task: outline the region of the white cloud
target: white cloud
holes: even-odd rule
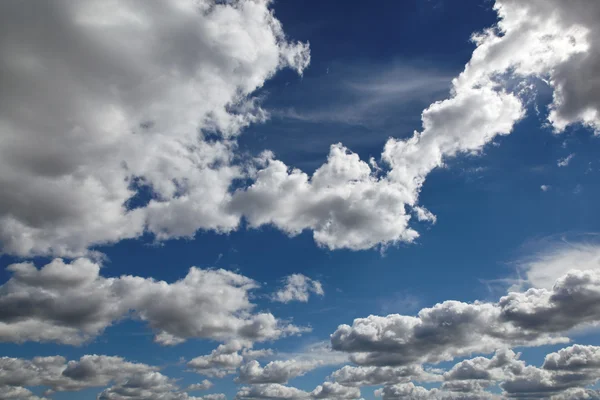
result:
[[[393,184],[385,178],[379,178],[367,163],[360,160],[357,154],[352,153],[340,144],[331,146],[327,162],[314,172],[312,177],[297,169],[291,169],[281,161],[267,158],[267,166],[258,172],[255,182],[247,189],[239,190],[234,194],[231,205],[234,210],[245,215],[251,227],[272,224],[291,235],[296,235],[310,228],[317,243],[330,249],[349,248],[357,250],[370,248],[379,244],[413,240],[419,235],[408,227],[409,216],[405,211],[405,205],[408,199],[406,191],[400,186]]]
[[[571,269],[582,270],[593,270],[600,271],[600,245],[594,242],[575,241],[564,240],[552,240],[544,244],[544,248],[535,254],[520,261],[518,268],[519,274],[522,275],[520,286],[526,285],[541,288],[550,289],[559,277],[563,275]]]
[[[322,285],[319,281],[309,278],[302,274],[293,274],[285,277],[285,287],[275,292],[272,297],[274,301],[286,303],[293,301],[307,302],[311,293],[321,296],[325,295],[322,286]]]
[[[340,144],[332,146],[327,162],[311,176],[270,157],[246,169],[236,158],[236,134],[247,125],[267,117],[252,93],[279,69],[289,66],[301,73],[309,61],[308,45],[287,41],[266,0],[214,3],[208,0],[151,5],[133,0],[108,5],[102,1],[72,2],[59,0],[41,5],[29,16],[20,2],[1,5],[2,75],[13,77],[2,93],[0,183],[4,189],[0,198],[0,239],[3,251],[24,256],[37,254],[82,255],[91,244],[108,243],[150,232],[159,240],[192,236],[200,229],[228,232],[237,228],[242,217],[254,228],[269,223],[291,235],[312,229],[316,243],[330,249],[364,249],[413,241],[419,236],[409,223],[413,212],[422,220],[436,221],[418,202],[419,192],[428,174],[456,155],[479,152],[497,136],[509,134],[525,112],[522,100],[510,89],[534,76],[545,80],[555,93],[548,120],[557,132],[579,122],[598,130],[600,120],[597,71],[600,64],[600,35],[596,2],[577,0],[568,5],[556,0],[526,2],[498,0],[494,7],[500,18],[498,26],[473,36],[477,47],[463,72],[452,82],[450,98],[432,104],[422,112],[422,130],[405,139],[389,139],[382,153],[385,169],[374,168]],[[253,180],[249,187],[230,193],[231,182],[241,177]],[[151,198],[146,206],[140,198],[140,185],[151,188]],[[124,204],[132,200],[142,204],[131,211]],[[208,140],[206,134],[216,131],[218,140]],[[26,20],[29,24],[14,25],[13,20]],[[45,23],[35,22],[43,14]]]
[[[225,270],[204,270],[192,267],[184,278],[172,283],[152,279],[126,275],[116,278],[105,278],[99,275],[100,265],[87,259],[78,259],[69,264],[58,258],[38,270],[32,263],[11,264],[7,269],[14,274],[0,289],[0,340],[13,342],[38,341],[52,341],[68,344],[80,344],[96,336],[113,323],[125,318],[134,318],[146,322],[156,334],[156,341],[165,345],[181,343],[189,338],[206,338],[222,341],[238,339],[249,343],[279,338],[283,335],[299,333],[307,329],[284,324],[269,313],[253,313],[255,305],[249,301],[249,292],[258,287],[257,283],[250,278]]]
[[[575,156],[574,152],[566,157],[558,160],[557,165],[559,167],[564,167],[568,166],[570,162],[573,158]]]
[[[140,236],[147,229],[159,239],[193,235],[198,228],[225,232],[237,228],[240,216],[226,211],[229,184],[243,172],[232,161],[236,135],[242,127],[267,116],[251,94],[279,69],[289,66],[301,73],[309,61],[308,45],[286,41],[280,22],[272,14],[267,0],[222,2],[186,0],[153,4],[141,1],[72,1],[59,0],[28,6],[19,1],[0,5],[0,75],[12,77],[2,89],[0,164],[0,226],[2,251],[23,256],[49,254],[65,256],[82,255],[90,245]],[[129,211],[124,204],[138,194],[137,184],[151,187],[152,197],[149,204]],[[204,134],[217,131],[221,139],[207,142]],[[14,24],[17,19],[28,23]]]
[[[546,192],[551,189],[551,186],[550,185],[546,185],[544,184],[540,186],[540,189],[545,192]]]

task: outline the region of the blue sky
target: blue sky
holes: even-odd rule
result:
[[[93,0],[74,5],[56,0],[43,6],[9,2],[0,6],[0,73],[13,79],[1,80],[0,147],[0,241],[0,356],[0,399],[272,399],[368,399],[551,398],[596,399],[600,341],[596,326],[600,322],[599,161],[600,104],[598,23],[596,3],[579,1],[569,9],[560,0],[532,5],[509,0],[452,2],[440,0],[361,2],[261,1],[154,3],[123,2],[110,9]],[[335,375],[346,364],[355,372],[382,368],[395,377],[364,382]],[[476,356],[489,378],[452,376],[453,365]],[[214,351],[236,359],[228,367],[206,358],[206,369],[196,360]],[[559,353],[565,359],[587,357],[588,366],[548,366]],[[52,367],[33,366],[36,357],[64,356]],[[507,351],[509,362],[495,367],[487,364],[495,352]],[[194,266],[201,278],[177,287]],[[185,390],[206,378],[213,383],[202,391]],[[399,377],[404,367],[421,368],[421,372]],[[92,366],[83,367],[85,355],[99,355]],[[259,362],[254,382],[246,368]],[[248,351],[270,349],[262,358]],[[571,386],[558,383],[577,374]],[[428,321],[424,314],[445,308]],[[80,365],[80,376],[68,372]]]

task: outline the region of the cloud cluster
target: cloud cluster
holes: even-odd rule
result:
[[[284,335],[299,333],[306,329],[280,322],[270,313],[253,313],[255,305],[249,301],[249,292],[259,286],[250,278],[225,270],[200,269],[192,267],[184,278],[172,283],[152,279],[126,275],[115,278],[106,278],[100,275],[100,264],[81,258],[69,263],[57,258],[38,270],[32,263],[11,264],[7,269],[12,272],[12,277],[0,287],[0,340],[20,343],[27,341],[51,341],[68,344],[80,344],[98,335],[114,322],[127,318],[133,318],[146,322],[156,334],[155,340],[160,344],[169,345],[180,343],[190,338],[205,338],[223,341],[238,339],[249,343],[277,338]]]
[[[445,160],[466,153],[478,153],[497,136],[509,134],[517,122],[525,116],[523,84],[529,84],[532,77],[544,79],[553,90],[554,98],[548,120],[556,131],[562,131],[569,125],[580,122],[597,130],[600,125],[600,107],[597,84],[587,85],[580,82],[597,82],[600,48],[597,23],[598,5],[581,0],[572,7],[561,2],[498,0],[494,6],[500,18],[498,25],[473,36],[477,46],[463,72],[452,82],[451,95],[448,99],[431,104],[422,114],[422,129],[406,139],[388,139],[381,156],[383,170],[374,161],[368,164],[340,144],[332,145],[327,161],[311,176],[274,159],[267,159],[267,166],[258,172],[255,182],[246,189],[241,189],[234,195],[232,206],[246,217],[252,226],[271,224],[292,235],[310,228],[317,243],[330,249],[348,248],[357,250],[415,240],[419,234],[409,225],[412,210],[419,220],[435,221],[435,216],[418,205],[419,192],[428,174],[434,169],[444,165]]]
[[[496,303],[446,301],[429,308],[422,309],[416,316],[393,314],[386,316],[372,316],[355,319],[352,325],[341,325],[331,336],[333,349],[352,353],[351,360],[361,365],[404,365],[427,362],[435,363],[474,353],[489,353],[500,347],[529,346],[568,341],[560,333],[584,324],[600,321],[600,272],[593,270],[584,271],[574,270],[559,278],[551,289],[530,289],[525,292],[511,292]]]
[[[0,395],[0,399],[23,399],[32,400],[40,398],[31,394],[27,387],[39,386],[46,389],[44,396],[48,396],[55,392],[77,391],[90,388],[100,388],[111,385],[98,395],[97,399],[164,400],[200,400],[204,398],[190,396],[176,385],[175,381],[160,373],[157,368],[145,364],[129,362],[120,357],[100,355],[86,355],[75,361],[68,361],[63,357],[59,356],[47,357],[36,357],[31,360],[5,357],[0,358],[0,388],[6,388]],[[206,395],[205,399],[212,400],[225,399],[221,393],[214,398]]]
[[[293,301],[307,302],[311,293],[321,296],[325,295],[321,282],[309,278],[302,274],[293,274],[285,277],[285,286],[281,289],[275,292],[272,297],[274,301],[286,303]]]
[[[452,399],[489,399],[512,398],[541,399],[597,399],[597,391],[585,387],[594,384],[600,380],[600,347],[575,345],[547,355],[541,368],[528,365],[520,359],[518,354],[506,349],[498,351],[492,358],[478,357],[461,361],[444,374],[444,382],[439,388],[427,389],[411,382],[389,385],[375,391],[376,395],[386,399],[429,399],[433,400]],[[502,397],[487,390],[497,385],[502,391]]]
[[[313,400],[320,399],[343,400],[352,400],[360,398],[360,390],[357,388],[343,386],[334,382],[325,382],[315,388],[312,392],[308,392],[292,387],[274,383],[253,385],[248,387],[242,387],[236,395],[236,399],[240,400],[279,399],[298,400],[302,399]]]
[[[233,340],[225,344],[220,345],[214,350],[210,354],[196,357],[190,360],[187,365],[191,370],[197,373],[208,376],[221,378],[227,375],[235,373],[237,369],[245,361],[253,360],[271,355],[272,351],[268,349],[260,350],[253,350],[249,349],[250,343],[246,341]]]
[[[290,167],[267,152],[247,166],[236,153],[236,136],[246,125],[268,117],[252,94],[280,69],[288,66],[301,73],[310,61],[308,45],[288,41],[267,0],[222,2],[188,0],[158,5],[132,0],[117,2],[57,0],[36,6],[34,10],[18,1],[1,5],[0,73],[12,78],[3,84],[0,126],[3,138],[0,148],[0,183],[4,189],[0,197],[0,240],[2,251],[23,256],[42,254],[73,256],[85,254],[89,246],[152,233],[157,240],[193,236],[198,229],[226,232],[236,229],[244,218],[252,228],[270,223],[292,236],[310,229],[317,243],[330,249],[348,248],[356,250],[414,241],[419,235],[409,223],[413,212],[419,220],[435,221],[435,216],[418,204],[420,190],[428,174],[456,155],[479,152],[498,135],[507,135],[526,113],[519,85],[533,77],[544,79],[555,94],[547,121],[558,131],[578,122],[597,130],[600,125],[597,70],[600,63],[598,4],[582,0],[566,5],[560,0],[526,2],[499,0],[493,5],[500,18],[497,25],[473,36],[477,46],[463,72],[452,83],[450,98],[430,105],[422,114],[422,129],[406,139],[388,139],[381,156],[382,166],[366,162],[340,144],[332,145],[327,161],[311,175]],[[232,192],[233,182],[250,181],[249,185]]]

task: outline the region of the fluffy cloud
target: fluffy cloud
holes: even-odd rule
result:
[[[189,338],[208,338],[222,341],[239,339],[250,342],[274,339],[287,334],[299,333],[303,329],[278,321],[271,313],[252,313],[254,306],[249,299],[249,292],[257,287],[257,283],[247,277],[224,270],[204,270],[192,267],[184,278],[173,283],[126,275],[116,278],[105,278],[99,275],[100,265],[87,259],[78,259],[69,264],[60,259],[56,259],[38,270],[32,263],[13,264],[7,268],[14,274],[0,289],[0,340],[16,342],[33,341],[52,341],[69,344],[80,344],[96,336],[114,322],[124,318],[135,318],[146,322],[156,333],[156,341],[166,345],[180,343]]]
[[[193,236],[198,229],[226,232],[236,229],[243,217],[254,228],[269,223],[292,235],[311,229],[317,243],[330,249],[362,249],[414,241],[419,235],[410,225],[411,216],[435,222],[435,216],[418,204],[420,190],[428,174],[456,155],[479,152],[498,135],[508,135],[525,112],[518,84],[540,77],[554,90],[548,120],[557,132],[577,122],[598,130],[600,125],[600,101],[597,75],[600,63],[598,4],[584,0],[570,2],[498,0],[494,6],[500,18],[498,25],[473,36],[477,46],[462,73],[453,81],[449,98],[430,105],[422,114],[422,129],[406,139],[389,139],[382,153],[383,168],[365,162],[340,144],[332,145],[327,161],[310,176],[275,159],[267,151],[258,163],[247,168],[236,155],[236,136],[244,126],[267,117],[252,93],[283,66],[302,72],[309,62],[308,45],[288,41],[267,0],[220,2],[205,0],[152,5],[134,0],[110,3],[93,0],[78,3],[59,0],[36,6],[36,13],[19,2],[2,4],[0,68],[3,76],[12,76],[2,92],[0,185],[5,189],[0,196],[0,240],[2,251],[19,255],[51,254],[67,256],[82,255],[90,245],[113,242],[151,232],[157,240]],[[250,179],[250,185],[231,192],[232,183],[239,178]],[[18,19],[29,24],[13,24]]]
[[[377,389],[374,394],[378,397],[382,397],[385,400],[435,400],[493,400],[500,399],[500,397],[491,393],[476,390],[472,392],[453,391],[434,388],[435,389],[427,389],[423,387],[414,385],[412,382],[407,383],[403,383],[391,386],[387,386],[381,389]]]
[[[258,384],[265,383],[286,383],[291,379],[303,375],[307,372],[317,368],[321,364],[317,361],[278,360],[273,361],[261,368],[259,361],[253,360],[240,367],[238,379],[237,380],[244,383]]]
[[[320,282],[307,277],[302,274],[293,274],[285,277],[285,287],[279,290],[273,294],[272,299],[275,301],[286,303],[293,301],[307,302],[311,293],[322,296],[324,295],[324,291]]]
[[[215,377],[223,377],[236,372],[237,368],[241,366],[243,362],[272,355],[271,349],[252,350],[247,347],[252,343],[245,341],[234,340],[224,344],[220,345],[208,355],[200,356],[194,358],[186,364],[192,370],[200,374]]]
[[[519,360],[519,355],[507,349],[498,351],[492,358],[478,357],[461,361],[444,374],[444,381],[440,388],[427,389],[410,382],[388,385],[376,391],[376,395],[381,396],[385,399],[493,399],[501,398],[487,390],[497,385],[503,390],[503,398],[525,398],[529,399],[542,398],[562,399],[593,398],[596,392],[585,387],[594,384],[600,379],[600,347],[575,345],[547,355],[541,368],[526,365],[525,361]]]
[[[76,2],[57,0],[30,7],[18,1],[0,5],[0,75],[12,77],[2,85],[0,127],[3,137],[1,148],[0,183],[4,189],[0,197],[0,239],[2,251],[22,255],[40,254],[81,255],[89,245],[139,236],[146,229],[159,239],[193,235],[197,229],[228,231],[237,227],[240,216],[226,212],[229,184],[243,172],[231,163],[237,132],[249,123],[264,120],[266,114],[250,95],[278,70],[289,66],[301,72],[309,63],[308,45],[286,41],[280,22],[273,16],[267,0],[222,2],[187,0],[154,4],[135,0],[107,2],[94,0]],[[151,188],[152,197],[147,205],[128,207],[126,203],[139,197],[141,187]],[[219,133],[216,141],[205,139],[212,132]]]
[[[76,391],[91,388],[101,388],[113,384],[98,395],[98,399],[198,400],[198,397],[191,397],[177,386],[173,380],[158,372],[158,368],[138,363],[129,362],[120,357],[99,355],[87,355],[82,357],[77,361],[67,361],[62,356],[46,357],[36,357],[30,360],[6,357],[0,358],[0,388],[6,388],[0,395],[0,399],[38,399],[25,387],[40,386],[46,388],[46,395],[50,395],[55,392]]]
[[[310,228],[317,243],[330,249],[349,248],[356,250],[370,248],[382,243],[413,240],[419,235],[407,226],[410,216],[406,214],[405,205],[408,199],[406,191],[383,177],[377,176],[377,172],[339,143],[331,146],[327,162],[317,169],[311,177],[297,169],[291,169],[281,161],[268,157],[266,161],[266,167],[258,171],[255,181],[250,187],[238,190],[233,196],[231,204],[232,210],[244,214],[252,228],[271,223],[292,236]]]
[[[559,279],[551,289],[530,289],[525,292],[511,292],[496,303],[475,302],[471,304],[454,301],[448,301],[421,310],[416,317],[393,314],[386,316],[372,316],[355,319],[352,326],[342,324],[330,337],[334,349],[352,353],[351,360],[361,365],[390,366],[429,362],[434,363],[468,355],[475,352],[488,353],[498,348],[522,345],[530,346],[567,341],[560,333],[581,325],[600,321],[600,272],[591,270],[585,271],[573,270]]]
[[[291,400],[302,399],[331,399],[348,400],[360,398],[360,390],[357,388],[343,386],[337,383],[330,382],[326,382],[321,385],[319,385],[310,393],[296,388],[275,383],[267,384],[259,384],[241,388],[236,395],[236,399],[240,400],[249,399],[287,399]]]
[[[254,385],[247,387],[243,387],[236,393],[236,399],[240,400],[265,399],[284,399],[288,400],[305,399],[311,398],[309,393],[293,387],[286,386],[279,384],[265,384],[263,385]]]
[[[347,365],[332,373],[331,379],[336,382],[346,386],[364,386],[379,385],[383,384],[388,385],[410,381],[427,382],[433,382],[442,380],[441,376],[424,370],[422,365],[412,365],[400,367],[389,367],[359,366],[357,367]]]
[[[201,383],[198,383],[190,385],[186,388],[186,391],[201,391],[210,389],[214,384],[210,381],[208,379],[204,379]]]
[[[356,399],[360,398],[361,394],[359,388],[343,386],[336,382],[326,382],[322,384],[317,386],[311,393],[312,398],[317,399]]]

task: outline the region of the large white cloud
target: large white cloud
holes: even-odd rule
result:
[[[176,344],[191,338],[206,338],[221,341],[241,340],[249,343],[277,338],[283,335],[301,333],[304,329],[279,321],[271,313],[254,313],[255,305],[249,301],[249,292],[259,286],[250,278],[225,270],[204,270],[192,267],[184,278],[172,283],[152,279],[126,275],[116,278],[106,278],[99,275],[100,265],[82,257],[69,264],[58,258],[38,270],[32,263],[11,264],[8,268],[14,275],[0,289],[0,340],[13,342],[36,341],[52,341],[69,344],[80,344],[100,334],[106,327],[123,318],[134,318],[146,322],[156,334],[156,341],[164,345]]]
[[[289,66],[301,72],[309,63],[308,45],[288,42],[267,0],[220,2],[209,0],[187,0],[152,3],[141,1],[77,1],[56,0],[33,5],[20,2],[3,2],[0,6],[0,68],[2,79],[1,108],[0,183],[3,188],[0,198],[0,239],[3,251],[20,255],[51,254],[71,256],[84,253],[89,245],[139,236],[146,228],[160,238],[194,235],[197,229],[228,231],[237,227],[240,217],[225,210],[231,180],[241,175],[241,168],[231,164],[236,141],[231,138],[252,121],[264,120],[265,113],[250,95],[281,67]],[[151,187],[152,199],[147,206],[128,211],[125,203],[136,195],[139,185]],[[206,140],[207,133],[218,132],[218,141]]]

